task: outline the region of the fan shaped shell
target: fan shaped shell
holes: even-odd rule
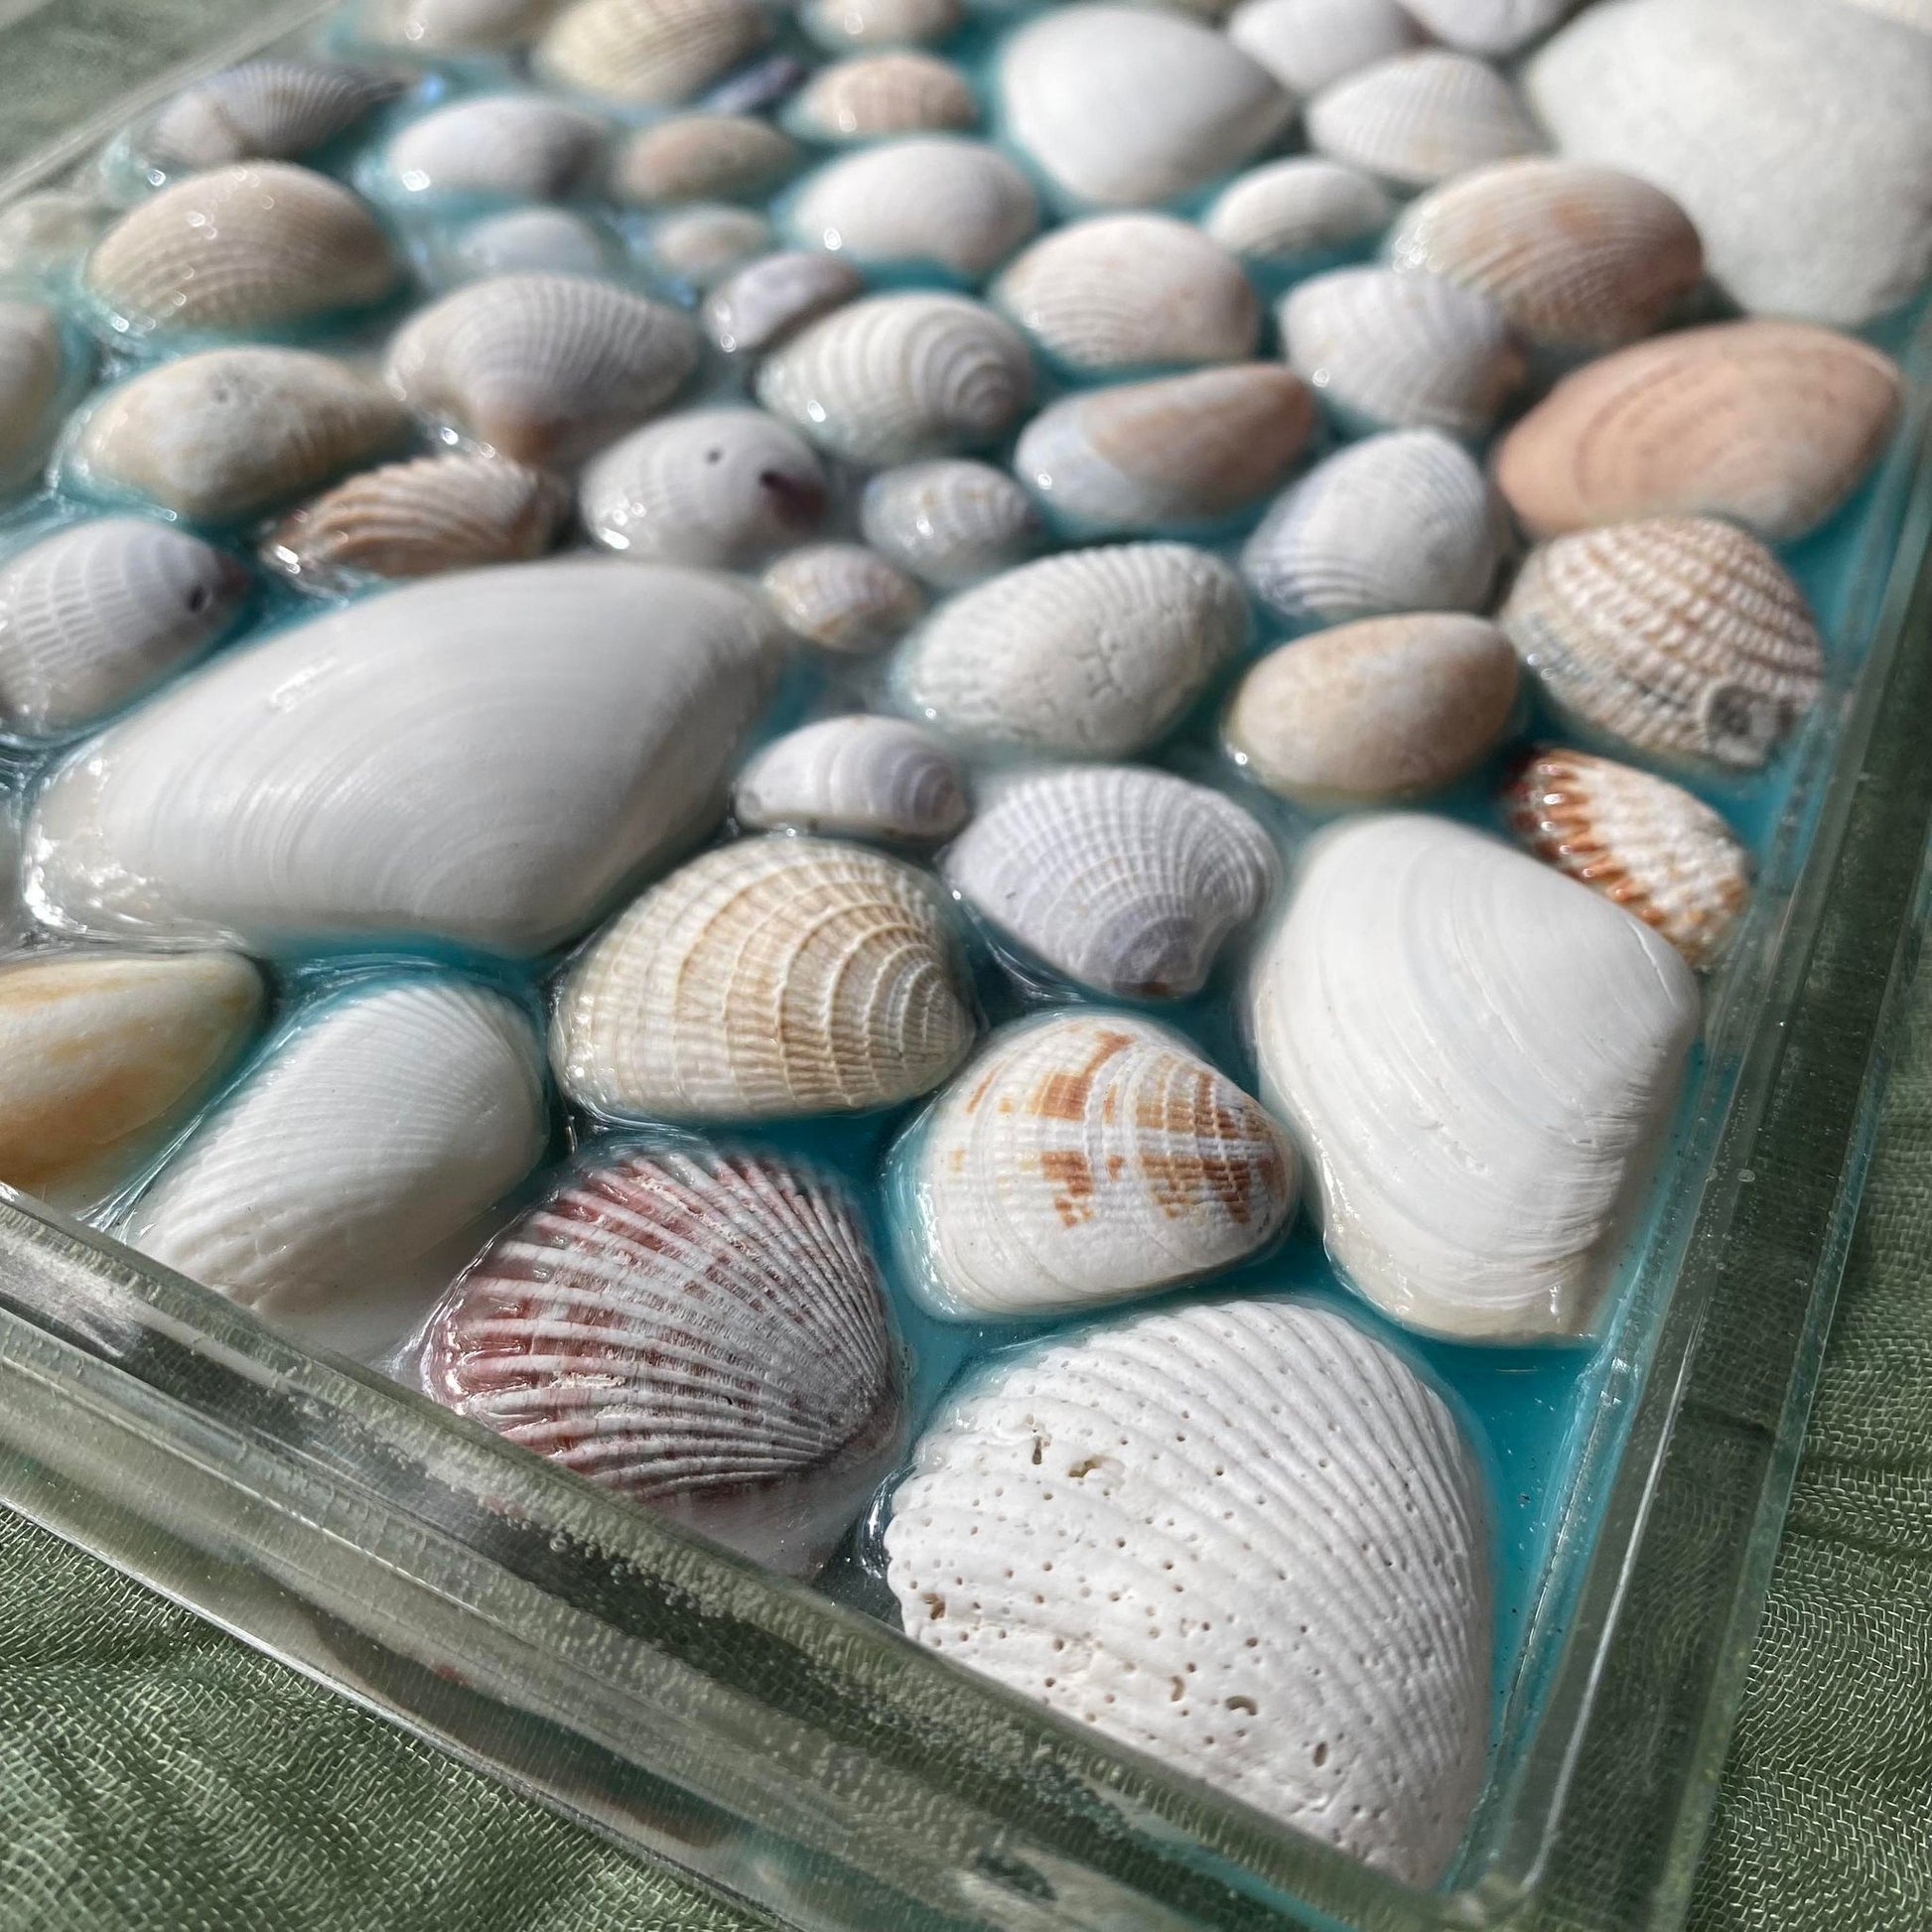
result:
[[[862,654],[876,650],[899,638],[916,621],[924,607],[919,585],[878,553],[860,544],[833,543],[808,546],[789,552],[766,569],[760,583],[769,603],[792,633],[824,648],[847,654]]]
[[[558,0],[364,0],[358,17],[361,30],[379,44],[428,57],[472,53],[500,52],[522,47],[534,39],[557,10]]]
[[[621,150],[613,170],[612,189],[620,202],[649,208],[697,200],[733,199],[759,195],[779,183],[798,165],[802,151],[790,137],[767,122],[747,114],[699,112],[672,116],[637,130]]]
[[[629,105],[667,107],[688,101],[765,44],[771,32],[770,19],[756,0],[575,0],[544,34],[534,54],[538,70],[552,81]]]
[[[1205,232],[1225,248],[1260,267],[1291,265],[1328,252],[1353,247],[1382,232],[1394,214],[1394,204],[1379,184],[1354,168],[1316,156],[1299,156],[1266,164],[1235,179],[1212,204],[1203,218]]]
[[[943,589],[959,589],[1022,562],[1039,545],[1040,529],[1031,498],[1007,473],[968,459],[941,459],[886,471],[869,481],[861,501],[861,526],[866,539],[875,549],[925,583]]]
[[[1427,188],[1490,163],[1537,151],[1544,145],[1504,78],[1481,61],[1445,49],[1428,48],[1402,54],[1361,69],[1325,88],[1305,110],[1309,140],[1313,149],[1404,190]]]
[[[836,63],[816,72],[792,102],[786,117],[797,132],[813,140],[836,143],[866,141],[888,136],[969,130],[979,122],[979,106],[969,79],[955,65],[934,56],[911,52],[888,52]]]
[[[728,355],[757,356],[786,335],[852,300],[864,292],[864,278],[847,259],[815,248],[768,253],[737,270],[708,297],[704,306],[704,322],[713,342]]]
[[[205,169],[252,159],[294,160],[337,138],[402,89],[390,76],[350,67],[266,58],[227,69],[181,91],[159,110],[138,139],[143,158],[166,169]]]
[[[962,0],[807,0],[799,9],[800,24],[814,41],[834,54],[853,48],[895,48],[918,46],[942,41],[958,29],[966,15]]]
[[[1226,28],[1230,40],[1264,68],[1293,95],[1306,98],[1363,68],[1410,50],[1421,39],[1414,20],[1395,0],[1247,0],[1232,13]]]
[[[506,94],[461,100],[436,109],[403,129],[389,144],[384,158],[389,176],[407,195],[505,197],[522,201],[565,198],[588,184],[602,158],[604,125],[587,112],[541,96]]]
[[[746,765],[734,789],[733,812],[741,825],[757,830],[787,829],[910,844],[933,844],[957,832],[970,812],[961,770],[946,746],[918,727],[897,719],[854,714],[823,720],[785,735],[762,750]]]

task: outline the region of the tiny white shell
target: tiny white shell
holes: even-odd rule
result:
[[[663,212],[652,221],[645,236],[645,252],[660,275],[696,290],[707,290],[775,246],[775,234],[769,219],[759,212],[728,204],[698,204]]]
[[[733,811],[740,824],[755,830],[784,829],[909,844],[933,844],[957,832],[970,811],[960,770],[949,751],[927,731],[900,720],[863,714],[826,719],[785,735],[759,752],[741,772],[734,791]]]
[[[1330,85],[1308,106],[1306,120],[1310,142],[1316,150],[1403,189],[1427,188],[1472,168],[1538,150],[1543,144],[1503,77],[1477,59],[1443,49],[1424,49],[1382,61]]]
[[[1320,157],[1301,156],[1267,164],[1239,177],[1218,196],[1203,218],[1204,230],[1224,247],[1258,266],[1291,264],[1324,253],[1351,247],[1384,230],[1394,213],[1394,204],[1379,184],[1353,168]]]
[[[556,12],[560,0],[362,0],[358,21],[362,32],[380,44],[432,58],[452,54],[505,51],[531,42]]]
[[[770,18],[756,0],[575,0],[545,33],[533,56],[539,72],[554,82],[630,105],[668,107],[686,102],[765,44],[771,33]]]
[[[977,98],[965,74],[949,62],[920,53],[885,53],[837,63],[818,71],[787,108],[787,122],[797,133],[821,142],[853,142],[921,132],[960,131],[972,128],[980,118]]]
[[[1576,6],[1578,0],[1404,0],[1419,23],[1436,39],[1466,52],[1497,58],[1511,57],[1556,25]]]
[[[584,216],[559,207],[515,208],[471,222],[447,240],[444,250],[446,276],[453,280],[529,273],[599,276],[607,271],[611,250],[604,235]]]
[[[727,354],[757,356],[793,330],[856,298],[865,288],[863,276],[849,260],[814,248],[774,252],[744,265],[711,293],[704,304],[704,323],[714,343]]]
[[[761,588],[788,630],[812,643],[847,655],[875,651],[900,637],[917,620],[924,607],[920,588],[894,564],[861,544],[832,543],[802,547],[777,560],[763,573]]]
[[[802,150],[786,133],[751,115],[703,112],[671,116],[636,131],[621,150],[612,173],[612,189],[619,202],[650,208],[695,200],[720,200],[759,195],[774,186],[797,166]]]
[[[165,104],[140,132],[137,143],[144,160],[170,170],[204,169],[251,159],[296,159],[342,135],[377,105],[401,92],[400,82],[389,76],[350,67],[266,58],[227,69],[188,87]]]
[[[0,501],[17,492],[37,474],[55,438],[59,423],[58,403],[64,379],[66,361],[59,319],[54,310],[32,302],[0,299]]]
[[[817,44],[835,53],[855,48],[911,47],[943,41],[960,26],[966,14],[962,0],[808,0],[798,9],[801,27]]]
[[[588,185],[602,157],[604,125],[584,111],[537,95],[505,94],[465,99],[439,108],[404,128],[389,144],[384,158],[389,175],[411,196],[493,196],[521,200],[561,200]]]
[[[1414,20],[1395,0],[1247,0],[1233,11],[1226,30],[1230,39],[1263,67],[1292,94],[1307,98],[1362,68],[1412,49],[1421,38]]]
[[[957,590],[1023,561],[1039,545],[1040,529],[1031,498],[1007,473],[968,459],[941,459],[885,471],[869,481],[861,500],[860,517],[864,538],[879,552],[930,586]]]

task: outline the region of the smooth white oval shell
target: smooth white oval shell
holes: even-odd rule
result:
[[[1464,51],[1499,58],[1511,56],[1548,31],[1573,10],[1578,0],[1404,0],[1417,21],[1436,39]]]
[[[763,45],[771,33],[770,17],[755,0],[574,0],[544,35],[533,56],[539,72],[552,81],[630,105],[664,107],[686,102]]]
[[[918,726],[887,717],[852,715],[823,720],[787,734],[758,753],[741,773],[733,793],[733,812],[741,825],[756,830],[784,829],[911,844],[933,844],[958,832],[970,809],[960,768],[945,746]]]
[[[959,589],[1024,561],[1039,544],[1039,524],[1031,499],[1007,473],[968,459],[941,459],[885,471],[869,481],[860,503],[861,526],[866,539],[876,550],[925,583],[943,589]]]
[[[1305,117],[1310,143],[1316,150],[1402,189],[1427,188],[1485,164],[1536,151],[1544,145],[1504,78],[1480,61],[1449,50],[1430,48],[1402,54],[1362,69],[1332,84],[1308,105]]]
[[[1246,0],[1234,10],[1226,29],[1229,38],[1297,97],[1309,97],[1362,68],[1410,50],[1421,38],[1414,20],[1395,0]]]
[[[900,637],[921,616],[924,602],[918,585],[892,563],[862,544],[835,543],[806,546],[788,553],[767,568],[759,582],[769,602],[789,630],[810,642],[846,655],[875,651]]]
[[[619,201],[647,207],[700,200],[729,199],[759,194],[779,183],[798,163],[802,150],[786,133],[751,115],[702,112],[673,116],[640,129],[622,147],[612,172],[612,190]]]
[[[55,438],[59,423],[56,405],[63,382],[65,358],[59,318],[52,309],[30,302],[0,299],[0,498],[18,492],[36,475]]]
[[[706,291],[774,247],[776,236],[771,222],[760,212],[728,204],[700,204],[662,213],[648,227],[644,251],[660,275],[698,291]]]
[[[448,281],[533,272],[593,276],[607,272],[612,250],[603,232],[584,216],[559,207],[542,207],[510,209],[470,222],[444,241],[439,251]]]
[[[769,253],[741,267],[711,293],[704,304],[704,322],[713,342],[727,354],[754,356],[763,351],[790,332],[863,294],[864,277],[849,260],[814,248]]]
[[[798,9],[800,24],[813,41],[835,53],[849,48],[902,47],[936,42],[946,38],[961,25],[966,11],[960,0],[807,0]]]
[[[141,132],[138,143],[143,159],[167,169],[204,169],[251,159],[295,159],[335,139],[402,89],[390,76],[350,67],[265,58],[227,69],[184,89],[163,106]]]
[[[560,0],[363,0],[358,17],[361,30],[379,43],[424,56],[502,51],[526,44],[537,35],[556,11]]]
[[[562,199],[588,184],[602,156],[604,124],[579,109],[535,95],[505,94],[465,99],[440,108],[407,126],[388,145],[385,164],[396,182],[409,195],[497,196],[523,200]]]
[[[866,56],[820,69],[800,91],[786,113],[789,124],[802,135],[821,142],[844,143],[924,132],[961,131],[972,128],[980,118],[977,98],[965,74],[950,63],[925,54],[898,52]]]
[[[1299,156],[1263,165],[1237,178],[1214,201],[1202,220],[1206,233],[1225,248],[1260,267],[1293,264],[1327,252],[1349,248],[1382,231],[1394,214],[1394,204],[1378,183],[1351,167],[1316,156]]]

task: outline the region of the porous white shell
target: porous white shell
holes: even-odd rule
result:
[[[361,30],[379,43],[428,56],[512,49],[533,40],[557,10],[558,0],[365,0],[359,15]]]
[[[620,1118],[735,1120],[862,1111],[901,1102],[940,1083],[966,1054],[974,1035],[944,911],[927,876],[874,851],[812,838],[781,836],[741,841],[705,853],[637,899],[583,952],[562,986],[552,1030],[551,1058],[566,1092],[581,1103]]]
[[[904,721],[864,714],[825,719],[787,734],[759,752],[739,774],[732,807],[739,824],[757,830],[786,829],[913,844],[935,843],[957,832],[970,812],[962,775],[949,750],[929,733]]]
[[[704,305],[704,322],[713,341],[726,354],[757,355],[793,330],[854,299],[864,291],[862,273],[846,258],[814,248],[774,252],[745,265],[711,293]]]
[[[506,566],[427,580],[315,620],[203,667],[88,744],[41,791],[28,836],[37,908],[46,919],[82,929],[181,940],[232,935],[265,950],[291,936],[432,935],[514,953],[540,953],[581,929],[623,883],[691,843],[721,810],[726,766],[766,692],[779,636],[759,598],[726,579],[663,567],[579,559]]]
[[[1577,6],[1577,0],[1404,0],[1410,11],[1428,34],[1447,45],[1472,53],[1498,58],[1510,57],[1547,32]]]
[[[1229,38],[1296,96],[1310,97],[1350,72],[1413,48],[1421,38],[1413,18],[1394,0],[1247,0],[1233,11],[1226,28]]]
[[[1492,1340],[1587,1334],[1663,1142],[1700,1010],[1695,979],[1663,937],[1593,893],[1498,843],[1448,820],[1401,814],[1346,820],[1305,846],[1288,913],[1260,955],[1253,987],[1253,1025],[1264,1098],[1291,1125],[1315,1180],[1327,1249],[1353,1286],[1398,1320],[1435,1333]]]
[[[645,246],[648,257],[661,275],[703,292],[775,246],[775,232],[767,217],[752,209],[728,204],[700,204],[662,213],[648,227]]]
[[[1393,57],[1336,81],[1309,104],[1304,117],[1311,147],[1402,189],[1426,188],[1485,164],[1539,150],[1544,144],[1503,77],[1480,61],[1446,49],[1429,48]]]
[[[886,557],[925,583],[941,589],[959,589],[1024,561],[1038,545],[1040,533],[1033,502],[1008,474],[970,459],[941,459],[885,471],[869,481],[860,503],[861,528],[868,542]]]
[[[593,276],[605,273],[611,251],[601,231],[583,216],[559,207],[544,207],[511,209],[468,223],[445,243],[443,253],[453,280],[533,272]]]
[[[959,131],[972,128],[980,118],[977,99],[964,73],[949,62],[920,53],[885,53],[833,64],[814,74],[790,105],[786,118],[799,134],[824,142],[852,142],[920,132]]]
[[[1270,267],[1352,246],[1383,230],[1395,212],[1392,200],[1377,182],[1347,165],[1316,156],[1300,156],[1266,164],[1235,179],[1214,202],[1203,218],[1204,231],[1224,247],[1251,262]]]
[[[801,27],[816,43],[835,53],[851,48],[904,47],[934,43],[945,39],[959,27],[966,15],[961,0],[807,0],[798,10]]]
[[[894,564],[862,544],[831,543],[802,547],[777,560],[763,572],[761,588],[788,630],[812,643],[841,653],[866,654],[897,639],[916,621],[924,607],[920,588]]]
[[[90,194],[76,190],[47,190],[20,197],[0,212],[0,276],[34,280],[59,275],[79,261],[114,211]]]
[[[522,200],[561,199],[588,185],[602,157],[604,125],[583,110],[536,95],[508,94],[464,99],[437,109],[403,129],[387,146],[385,164],[396,183],[410,195],[498,196]]]
[[[1430,1886],[1446,1869],[1483,1783],[1490,1704],[1490,1583],[1482,1472],[1446,1403],[1397,1355],[1327,1309],[1247,1297],[1147,1313],[1007,1357],[944,1409],[922,1438],[886,1529],[887,1573],[908,1634],[929,1647],[1404,1880]]]
[[[63,381],[65,359],[59,319],[54,311],[37,303],[0,299],[0,499],[18,492],[37,473],[53,442],[58,426],[57,402]]]
[[[705,112],[673,116],[636,131],[621,149],[613,170],[612,187],[617,200],[640,207],[658,207],[696,200],[729,199],[759,194],[775,185],[797,165],[802,150],[786,133],[752,115]]]
[[[392,77],[352,67],[264,58],[227,69],[184,89],[161,108],[138,137],[142,158],[167,169],[203,169],[250,159],[295,159],[333,140],[401,88]]]
[[[673,106],[687,101],[762,46],[771,33],[771,18],[756,0],[575,0],[545,33],[534,54],[537,69],[551,81],[636,106]]]

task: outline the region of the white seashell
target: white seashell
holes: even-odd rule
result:
[[[827,719],[787,734],[757,755],[742,772],[735,787],[733,810],[740,824],[756,830],[785,829],[910,844],[933,844],[958,832],[970,812],[959,767],[946,748],[921,728],[891,718],[854,715]]]
[[[1032,370],[1025,344],[1012,327],[982,305],[954,295],[907,292],[870,297],[834,311],[785,341],[761,365],[756,382],[758,398],[768,410],[791,422],[828,454],[856,463],[880,467],[993,441],[1011,425],[1031,400]]]
[[[1293,102],[1265,69],[1214,29],[1162,9],[1077,4],[1055,8],[1019,29],[1005,44],[997,69],[1007,131],[1062,196],[1074,202],[1116,207],[1165,203],[1247,163],[1281,132],[1293,115]]]
[[[545,33],[534,54],[538,71],[553,82],[636,106],[673,106],[689,100],[764,45],[771,32],[770,18],[756,0],[575,0]]]
[[[678,312],[614,286],[570,276],[523,274],[472,284],[419,311],[398,331],[389,347],[385,371],[391,390],[417,413],[495,453],[527,462],[566,464],[590,454],[659,410],[689,375],[698,359],[695,332]]]
[[[48,190],[23,196],[0,211],[0,277],[37,280],[60,276],[77,264],[114,211],[89,194],[71,190]]]
[[[1247,637],[1246,600],[1234,572],[1205,551],[1177,543],[1140,543],[1073,551],[1023,565],[952,599],[905,644],[896,675],[905,705],[947,735],[973,742],[1067,757],[1122,758],[1153,744],[1173,725]]]
[[[1376,435],[1341,450],[1277,499],[1241,553],[1241,569],[1250,587],[1277,614],[1302,622],[1330,622],[1410,611],[1475,611],[1483,608],[1495,577],[1503,533],[1502,509],[1480,469],[1461,446],[1433,429]]]
[[[870,55],[834,64],[817,71],[789,107],[786,118],[799,134],[823,142],[865,141],[884,136],[972,129],[979,120],[979,106],[970,82],[956,66],[927,54],[903,52]]]
[[[1416,1886],[1443,1877],[1483,1784],[1490,1707],[1490,1582],[1482,1472],[1446,1403],[1395,1353],[1323,1308],[1246,1298],[1139,1315],[1003,1359],[927,1427],[886,1529],[887,1573],[908,1634],[938,1652]]]
[[[1663,1143],[1699,1012],[1696,981],[1667,940],[1601,897],[1494,841],[1448,820],[1404,814],[1343,821],[1305,846],[1290,908],[1259,960],[1251,999],[1264,1097],[1290,1124],[1317,1184],[1327,1249],[1353,1286],[1397,1320],[1434,1333],[1491,1340],[1587,1334]]]
[[[323,617],[204,667],[92,741],[42,789],[28,835],[36,908],[50,923],[128,936],[188,940],[229,935],[268,950],[292,936],[425,935],[517,954],[541,953],[580,930],[624,883],[688,846],[719,814],[726,766],[767,692],[779,638],[759,598],[728,580],[680,570],[580,559],[500,567],[428,580]]]
[[[0,298],[0,501],[20,492],[37,475],[56,436],[66,360],[59,318],[54,311],[37,303]]]
[[[798,164],[802,151],[788,134],[751,115],[704,112],[672,116],[636,131],[621,150],[612,172],[612,188],[617,200],[636,207],[653,207],[697,200],[716,200],[760,195],[785,178]]]
[[[381,44],[427,56],[501,51],[519,47],[534,39],[556,11],[560,0],[363,0],[359,15],[360,31]]]
[[[562,200],[589,184],[602,160],[604,125],[587,112],[539,96],[507,94],[461,100],[435,110],[402,130],[388,145],[384,159],[389,176],[411,196],[488,196],[524,200]]]
[[[704,321],[714,343],[727,354],[758,355],[795,329],[863,294],[864,280],[858,269],[842,257],[814,249],[782,251],[760,257],[735,272],[705,300]]]
[[[914,47],[943,41],[959,28],[966,15],[962,0],[805,0],[798,10],[800,24],[810,38],[833,54],[850,49]]]
[[[1308,97],[1363,68],[1410,50],[1422,39],[1414,21],[1395,0],[1247,0],[1233,12],[1226,29],[1229,38],[1296,96]]]
[[[863,534],[874,548],[923,582],[940,589],[959,589],[1020,563],[1038,547],[1040,531],[1032,500],[1007,473],[968,459],[942,459],[884,471],[869,482],[861,500],[860,517]]]
[[[1427,188],[1477,167],[1539,150],[1544,144],[1502,75],[1476,59],[1448,50],[1427,48],[1384,60],[1332,84],[1308,105],[1305,119],[1311,146],[1401,189]]]
[[[1294,264],[1314,256],[1355,246],[1382,231],[1394,214],[1393,203],[1377,182],[1345,165],[1310,155],[1267,164],[1235,179],[1212,204],[1202,220],[1206,233],[1225,248],[1260,267]]]
[[[904,1448],[900,1365],[861,1211],[837,1185],[774,1158],[672,1146],[596,1152],[499,1236],[449,1291],[426,1326],[416,1364],[429,1395],[567,1468],[794,1576],[814,1575]]]
[[[666,212],[652,221],[646,236],[646,253],[661,276],[705,291],[775,247],[775,235],[770,221],[759,212],[727,204],[700,204]]]
[[[447,243],[447,257],[459,275],[468,278],[533,273],[600,276],[608,270],[610,250],[601,232],[583,216],[554,207],[512,209],[469,223]]]
[[[769,1119],[868,1110],[901,1102],[940,1083],[966,1054],[975,1033],[944,912],[929,879],[909,867],[864,848],[808,838],[769,837],[720,847],[687,864],[632,904],[581,954],[562,985],[551,1033],[551,1060],[569,1096],[611,1117],[698,1120]]]
[[[1159,771],[1133,766],[1083,766],[1017,778],[1001,789],[944,857],[946,881],[984,919],[1065,977],[1113,997],[1184,998],[1203,987],[1225,940],[1259,913],[1278,877],[1273,847],[1257,822],[1221,794]]]
[[[845,654],[864,654],[897,640],[918,620],[924,606],[919,587],[896,566],[863,545],[838,543],[809,546],[790,552],[765,569],[760,586],[788,630],[812,643]]]
[[[142,158],[169,170],[205,169],[252,159],[294,160],[338,138],[379,105],[401,92],[401,84],[390,76],[355,68],[266,58],[227,69],[186,88],[163,106],[138,136]]]
[[[1511,57],[1556,26],[1576,5],[1578,0],[1405,0],[1419,23],[1435,39],[1466,52],[1497,58]]]
[[[740,567],[812,533],[825,508],[825,475],[808,445],[788,427],[756,409],[724,407],[678,413],[634,432],[596,458],[585,473],[578,500],[584,525],[595,541],[634,558],[725,567]]]

